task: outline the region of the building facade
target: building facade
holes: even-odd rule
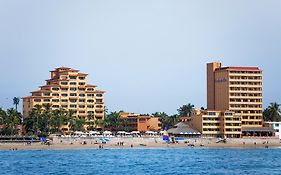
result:
[[[127,120],[127,127],[131,128],[132,131],[146,132],[147,131],[159,131],[162,129],[162,125],[160,119],[160,118],[155,117],[147,115],[133,114],[135,113],[120,112],[120,118],[123,119]]]
[[[200,132],[202,137],[211,138],[215,137],[219,137],[224,138],[224,137],[231,138],[241,138],[242,136],[242,122],[241,115],[237,115],[232,111],[224,111],[204,110],[193,110],[192,116],[185,122],[192,128]]]
[[[34,107],[36,105],[51,104],[51,110],[57,110],[62,108],[68,111],[71,110],[74,112],[74,116],[81,117],[86,117],[93,114],[94,118],[90,120],[104,119],[104,95],[105,91],[97,90],[96,87],[98,86],[88,84],[87,78],[88,74],[82,73],[77,70],[71,68],[63,67],[60,67],[51,72],[51,75],[50,79],[46,80],[46,84],[40,87],[40,89],[35,91],[31,92],[31,96],[23,97],[23,116],[28,117],[29,113]],[[65,127],[64,130],[68,130]]]
[[[275,136],[277,136],[280,140],[281,138],[281,133],[280,135],[281,129],[281,122],[265,122],[265,126],[268,127],[273,128],[275,131]]]
[[[217,111],[226,110],[232,111],[242,116],[242,128],[251,127],[249,128],[259,127],[263,127],[262,106],[262,70],[257,67],[222,67],[222,63],[216,62],[207,64],[207,106],[208,110],[219,110]]]

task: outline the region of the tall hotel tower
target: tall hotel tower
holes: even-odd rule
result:
[[[52,111],[54,110],[62,108],[66,110],[70,110],[75,111],[74,116],[85,117],[90,114],[95,116],[94,120],[97,119],[104,119],[104,91],[97,90],[95,85],[87,84],[87,74],[81,73],[77,70],[70,68],[64,67],[60,67],[51,72],[51,78],[46,81],[46,85],[40,86],[40,90],[38,90],[31,92],[31,96],[23,97],[23,113],[24,117],[28,117],[29,113],[35,105],[39,104],[40,105],[48,103],[51,104]]]
[[[218,62],[207,63],[207,106],[208,110],[216,110],[220,111],[225,110],[229,110],[241,115],[242,117],[242,130],[251,127],[262,127],[263,122],[262,111],[262,71],[257,67],[222,67],[222,64]]]

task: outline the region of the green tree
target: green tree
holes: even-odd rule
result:
[[[263,112],[263,116],[265,121],[268,121],[277,122],[281,121],[281,117],[280,113],[281,115],[280,105],[278,103],[274,102],[275,103],[270,103],[270,104]]]
[[[18,133],[18,127],[21,123],[21,118],[20,113],[19,113],[14,109],[12,108],[7,110],[6,115],[3,122],[4,124],[4,129],[6,129],[6,131],[9,131],[5,134],[12,135],[17,135]]]
[[[120,127],[121,125],[122,127],[122,119],[120,117],[120,113],[118,112],[111,112],[110,114],[105,117],[104,121],[105,127],[111,128],[109,129],[113,131],[118,131]]]
[[[177,110],[180,117],[185,117],[189,116],[190,117],[192,113],[192,112],[194,109],[194,105],[193,105],[189,103],[186,105],[184,105],[178,109]]]
[[[17,108],[18,110],[19,101],[20,103],[20,98],[18,97],[14,97],[13,99],[13,103],[15,106],[16,111],[18,111]]]

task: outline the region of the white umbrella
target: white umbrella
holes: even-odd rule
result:
[[[131,134],[140,134],[140,132],[138,131],[132,131]]]
[[[96,134],[101,134],[99,132],[95,131],[89,131],[89,134],[95,135]]]
[[[117,134],[126,134],[126,132],[124,131],[118,131]]]
[[[104,131],[103,134],[107,135],[111,135],[113,133],[110,131]]]

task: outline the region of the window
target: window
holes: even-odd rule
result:
[[[50,102],[50,99],[44,99],[44,102]]]
[[[67,101],[69,100],[65,99],[60,100],[63,102],[69,102]]]
[[[76,76],[69,76],[69,77],[71,80],[75,80],[76,78]]]
[[[76,85],[76,82],[70,82],[70,85]]]
[[[68,95],[69,94],[64,94],[66,93],[60,95],[63,97],[67,97]]]
[[[216,114],[216,112],[208,112],[208,115],[211,116],[215,116]]]
[[[85,99],[79,99],[79,102],[85,102]]]
[[[61,85],[68,85],[68,82],[61,82]]]
[[[59,99],[52,99],[52,102],[59,102]]]
[[[95,95],[98,97],[102,97],[104,95],[100,94]]]
[[[86,78],[81,76],[80,75],[79,80],[84,80]]]
[[[85,94],[79,94],[80,97],[85,97]]]
[[[94,100],[89,99],[88,101],[87,99],[87,102],[92,103],[94,103]]]
[[[67,88],[61,88],[61,91],[67,91],[69,89]]]
[[[60,95],[56,93],[53,93],[52,96],[56,96],[56,97]]]
[[[59,108],[59,105],[54,105],[51,107],[55,108]]]
[[[94,91],[94,88],[88,88],[87,91]]]
[[[70,91],[76,91],[78,89],[76,88],[70,88]]]
[[[52,90],[54,91],[58,91],[60,89],[57,87],[53,87]]]
[[[79,105],[79,108],[85,108],[85,105]]]
[[[70,108],[76,108],[78,106],[76,105],[72,105],[71,103]]]
[[[50,93],[44,93],[44,96],[50,96]]]
[[[65,105],[60,106],[63,108],[67,108],[69,106]]]
[[[85,82],[79,82],[79,85],[85,85]]]
[[[72,96],[77,96],[77,94],[75,93],[70,93],[70,96],[74,97]]]
[[[34,98],[34,102],[41,102],[41,99],[36,98],[35,100]]]

